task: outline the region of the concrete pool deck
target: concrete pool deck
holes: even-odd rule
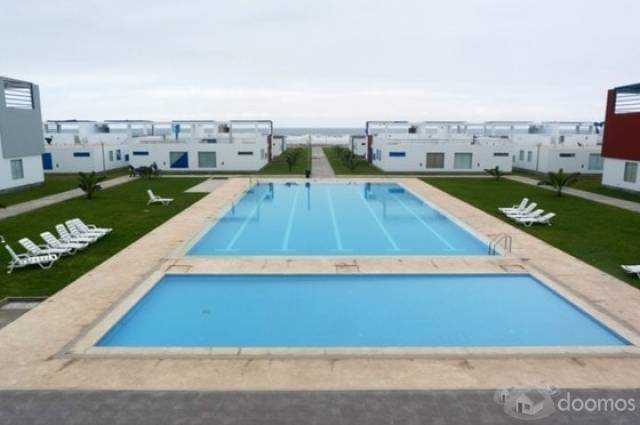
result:
[[[514,237],[512,254],[502,257],[458,258],[454,257],[366,258],[255,258],[193,259],[180,256],[185,247],[207,224],[224,214],[230,203],[239,198],[250,185],[250,178],[230,179],[215,191],[94,269],[34,309],[0,331],[0,389],[186,390],[232,390],[491,389],[514,386],[530,387],[552,385],[562,388],[637,388],[640,381],[640,355],[636,346],[617,353],[598,352],[577,354],[570,352],[538,355],[534,352],[495,356],[462,352],[457,356],[426,357],[410,356],[386,358],[374,356],[291,358],[276,358],[258,355],[253,358],[218,358],[191,356],[167,352],[145,357],[121,355],[79,356],[74,350],[131,296],[163,272],[278,273],[316,273],[497,272],[530,272],[554,284],[589,310],[636,338],[640,327],[640,292],[626,284],[467,204],[416,179],[403,178],[379,180],[397,182],[488,239],[506,231]],[[354,181],[377,181],[373,177]]]

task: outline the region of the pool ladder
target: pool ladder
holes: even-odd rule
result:
[[[488,254],[493,256],[498,255],[497,248],[501,243],[504,245],[504,253],[511,253],[512,245],[512,238],[510,234],[506,233],[500,233],[492,239],[490,243],[489,242]]]

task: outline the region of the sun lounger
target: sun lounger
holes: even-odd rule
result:
[[[553,213],[548,213],[544,215],[537,217],[523,217],[514,219],[519,223],[529,227],[534,224],[544,224],[551,225],[551,219],[557,214]]]
[[[92,224],[88,224],[84,223],[81,219],[77,218],[75,218],[70,221],[73,221],[79,229],[79,230],[87,232],[97,232],[105,234],[112,232],[112,228],[108,228],[98,227]]]
[[[14,269],[19,268],[26,267],[30,265],[37,265],[43,269],[48,269],[52,267],[55,262],[60,258],[56,255],[52,254],[34,256],[27,254],[16,254],[8,244],[4,244],[11,258],[7,266],[7,273],[10,274]]]
[[[528,198],[523,198],[520,204],[513,205],[512,207],[504,207],[498,208],[499,210],[505,214],[510,213],[523,211],[526,207],[528,203]]]
[[[64,222],[66,226],[72,236],[83,236],[94,237],[97,239],[101,238],[106,235],[106,233],[95,231],[83,231],[74,220],[68,220]]]
[[[533,202],[532,202],[523,209],[518,211],[504,213],[508,216],[513,215],[527,215],[531,213],[537,207],[537,203]]]
[[[21,245],[27,250],[27,252],[33,256],[37,256],[53,254],[61,256],[64,255],[70,255],[71,248],[56,248],[50,247],[46,245],[37,245],[32,241],[28,238],[22,238],[17,242]]]
[[[147,191],[149,198],[147,205],[154,204],[158,204],[167,205],[173,201],[173,199],[171,198],[164,198],[157,196],[149,189]]]
[[[58,234],[59,238],[62,242],[72,242],[89,243],[94,243],[97,239],[96,237],[84,236],[73,236],[65,226],[61,224],[55,225],[55,227]]]
[[[509,218],[513,220],[528,218],[535,218],[540,216],[544,213],[544,209],[539,209],[527,214],[516,214],[508,215]]]
[[[626,272],[632,274],[636,274],[640,279],[640,265],[621,265],[622,269]]]
[[[54,248],[68,248],[72,254],[87,247],[89,243],[83,242],[63,242],[56,238],[52,233],[48,232],[44,232],[40,234],[42,239],[46,242],[49,247]]]

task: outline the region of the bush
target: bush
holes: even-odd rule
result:
[[[87,199],[91,199],[96,192],[102,189],[101,185],[99,183],[105,180],[107,178],[104,176],[99,176],[93,171],[88,174],[80,171],[78,179],[79,183],[78,187],[83,191],[84,191]]]

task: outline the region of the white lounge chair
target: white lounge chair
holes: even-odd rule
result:
[[[79,229],[79,230],[87,232],[97,232],[105,234],[111,233],[112,232],[112,228],[110,228],[98,227],[92,224],[88,224],[84,223],[81,219],[77,218],[75,218],[70,221],[73,221]]]
[[[523,198],[520,204],[513,205],[512,207],[503,207],[497,209],[505,214],[510,213],[523,211],[526,207],[528,203],[528,198]]]
[[[33,256],[37,256],[53,254],[61,256],[64,255],[70,255],[71,248],[53,248],[46,245],[37,245],[32,241],[28,238],[22,238],[17,242],[21,245],[27,250],[27,252]]]
[[[158,204],[167,205],[173,201],[173,199],[171,198],[164,198],[157,196],[149,189],[147,191],[149,198],[147,205],[154,204]]]
[[[7,274],[11,274],[14,269],[25,267],[31,265],[37,265],[43,269],[48,269],[52,267],[55,262],[60,258],[56,255],[52,254],[33,256],[26,254],[16,254],[8,244],[5,244],[5,248],[9,253],[11,258],[7,266]]]
[[[533,202],[532,203],[527,206],[527,207],[520,211],[510,213],[506,213],[507,216],[524,216],[530,214],[534,211],[537,206],[537,203]]]
[[[640,279],[640,265],[621,265],[622,269],[626,272],[632,274],[636,274]]]
[[[542,215],[545,211],[542,209],[538,209],[528,214],[517,214],[509,215],[508,217],[513,220],[529,218],[534,218],[542,216]]]
[[[62,242],[74,242],[87,243],[91,243],[95,242],[98,238],[86,236],[75,236],[71,235],[65,226],[61,224],[55,225],[55,227],[58,234],[59,238]]]
[[[52,233],[48,232],[44,232],[40,234],[42,239],[46,242],[49,247],[54,248],[66,248],[70,249],[70,253],[74,254],[74,253],[87,247],[89,243],[77,242],[63,242],[56,238]]]
[[[551,226],[551,219],[557,214],[553,213],[548,213],[544,215],[537,217],[524,217],[514,219],[519,223],[529,227],[534,224],[546,224]]]
[[[71,220],[68,220],[64,222],[66,226],[72,236],[81,236],[94,237],[97,239],[101,238],[107,234],[105,233],[94,231],[82,231],[75,221]]]

